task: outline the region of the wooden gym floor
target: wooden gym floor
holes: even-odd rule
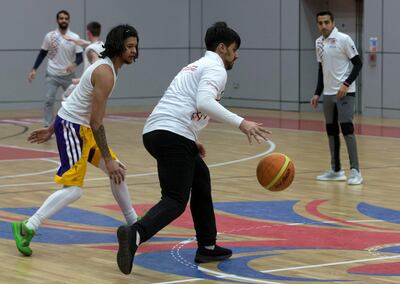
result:
[[[293,283],[312,283],[316,282],[339,283],[400,283],[400,154],[400,120],[396,120],[356,117],[359,155],[364,184],[350,187],[344,182],[317,182],[314,177],[329,167],[328,145],[321,113],[301,113],[258,110],[234,109],[238,113],[260,122],[273,131],[269,143],[248,145],[246,138],[240,131],[218,123],[211,123],[203,132],[201,139],[207,150],[206,162],[210,166],[220,245],[232,248],[235,255],[228,261],[197,266],[193,261],[196,246],[194,240],[190,212],[186,212],[178,219],[140,247],[135,259],[133,273],[128,276],[121,274],[116,265],[116,228],[124,221],[109,189],[108,179],[97,169],[89,167],[82,198],[44,223],[32,243],[33,255],[25,258],[18,253],[11,232],[10,222],[28,218],[58,186],[53,183],[53,175],[58,166],[58,160],[55,139],[41,145],[28,144],[26,139],[29,132],[41,126],[41,115],[34,112],[13,113],[0,112],[0,283]],[[111,110],[106,120],[106,132],[111,146],[128,168],[127,179],[135,208],[140,215],[159,200],[160,193],[155,162],[142,146],[141,136],[144,120],[150,109],[129,108],[121,110]],[[258,185],[255,175],[255,168],[260,157],[272,151],[285,153],[294,161],[296,168],[295,180],[290,188],[282,192],[268,192]],[[342,161],[347,173],[349,167],[346,148],[342,138]]]

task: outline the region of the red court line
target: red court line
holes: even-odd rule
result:
[[[58,154],[53,152],[37,150],[33,150],[20,148],[4,146],[0,146],[0,160],[21,160],[39,158],[49,158],[58,157]]]
[[[257,116],[245,116],[247,119],[263,123],[266,128],[276,128],[298,130],[316,131],[321,132],[325,132],[325,122],[322,120],[291,119],[283,118],[267,117]],[[373,125],[367,124],[355,124],[355,133],[359,135],[363,135],[383,137],[387,137],[400,138],[400,127],[386,126]],[[120,116],[137,117],[141,118],[146,117],[150,114],[146,112],[138,112],[136,113],[125,113],[119,114]]]
[[[328,216],[322,213],[318,210],[318,206],[327,201],[328,200],[314,200],[312,201],[306,205],[306,211],[315,216],[325,220],[332,221],[343,224],[351,226],[361,227],[366,228],[382,230],[395,231],[397,230],[373,226],[345,221],[345,220]]]
[[[298,130],[305,130],[312,131],[325,132],[325,124],[323,120],[292,119],[284,118],[269,117],[259,116],[244,116],[248,119],[263,123],[266,128],[276,128]],[[385,126],[366,124],[358,123],[360,124],[355,124],[355,133],[359,135],[364,135],[382,137],[387,137],[400,138],[400,127],[390,126]],[[148,112],[130,112],[126,113],[110,113],[109,116],[121,116],[141,118],[147,118],[150,113]],[[27,117],[14,118],[14,120],[32,119]]]

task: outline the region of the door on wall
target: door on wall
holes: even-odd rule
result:
[[[354,41],[361,57],[362,55],[362,30],[363,0],[328,0],[326,4],[328,9],[334,13],[335,17],[335,23],[337,28],[344,33],[349,34]],[[362,84],[361,80],[362,76],[359,76],[357,82],[356,110],[356,113],[361,113],[362,107],[361,101],[362,99]]]

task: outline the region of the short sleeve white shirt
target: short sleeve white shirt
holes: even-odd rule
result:
[[[176,76],[148,118],[145,124],[143,133],[147,133],[156,130],[167,130],[187,138],[196,142],[200,131],[208,124],[209,118],[206,114],[199,112],[197,108],[197,96],[203,92],[212,93],[217,101],[223,94],[227,80],[227,73],[222,60],[219,55],[208,50],[203,57],[183,68]]]
[[[351,60],[354,56],[358,55],[358,52],[353,41],[349,35],[339,32],[337,28],[335,27],[327,38],[320,36],[316,41],[316,51],[317,61],[322,64],[324,88],[323,93],[325,95],[336,95],[340,87],[350,74],[353,68]],[[355,81],[349,87],[348,92],[355,92],[356,90]]]
[[[64,76],[69,74],[66,70],[68,65],[75,61],[76,53],[80,53],[83,52],[83,48],[79,46],[70,41],[64,39],[58,29],[57,29],[46,34],[42,44],[41,49],[48,51],[47,55],[48,59],[47,72],[52,75],[59,76]],[[68,30],[66,33],[70,38],[79,39],[79,35]]]

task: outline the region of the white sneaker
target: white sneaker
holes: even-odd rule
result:
[[[346,179],[345,173],[343,170],[336,172],[332,170],[329,170],[323,174],[316,177],[316,180],[323,181],[345,181]]]
[[[350,185],[358,185],[362,183],[363,182],[363,178],[360,172],[353,168],[352,168],[350,172],[350,176],[348,180],[347,179],[347,184]]]

